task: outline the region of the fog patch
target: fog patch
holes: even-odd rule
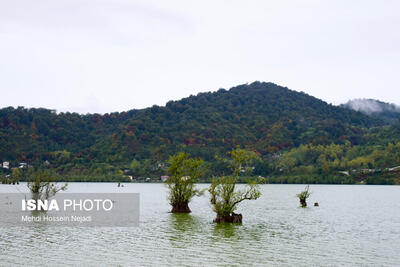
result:
[[[400,106],[394,105],[396,104],[387,103],[372,99],[356,99],[348,101],[346,104],[342,105],[344,106],[351,109],[365,113],[369,115],[374,113],[391,112],[399,112],[400,114]]]

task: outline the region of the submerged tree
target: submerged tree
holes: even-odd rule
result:
[[[242,215],[234,213],[238,204],[245,200],[251,200],[259,198],[261,194],[259,189],[259,185],[255,182],[249,182],[243,190],[234,190],[240,174],[248,164],[256,157],[254,154],[239,148],[232,150],[231,154],[232,158],[231,165],[233,172],[232,176],[225,176],[218,178],[214,178],[208,192],[212,195],[210,201],[216,214],[216,218],[213,222],[222,223],[220,222],[238,223],[242,223]]]
[[[195,183],[198,182],[198,179],[201,174],[203,161],[195,159],[189,158],[189,156],[183,152],[181,152],[176,155],[170,157],[168,171],[170,175],[166,182],[168,186],[169,190],[169,200],[172,207],[171,212],[176,213],[187,213],[191,212],[191,211],[188,205],[192,198],[197,195],[201,195],[202,191],[196,188]]]
[[[54,175],[47,171],[28,171],[28,181],[27,185],[32,194],[32,198],[36,200],[45,200],[50,198],[54,196],[57,192],[66,190],[68,185],[66,184],[59,186],[55,183]]]
[[[11,170],[13,171],[12,172],[11,175],[13,184],[18,183],[19,183],[19,181],[22,177],[23,174],[21,169],[19,168],[15,168]]]
[[[298,194],[297,195],[298,199],[299,198],[300,203],[302,207],[307,207],[307,201],[306,203],[307,198],[311,195],[311,192],[309,190],[309,185],[307,185],[305,189],[305,190]]]

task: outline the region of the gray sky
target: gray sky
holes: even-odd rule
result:
[[[143,1],[117,0],[0,0],[0,107],[17,106],[54,108],[59,111],[100,112],[120,111],[157,105],[163,105],[169,100],[176,100],[199,92],[212,91],[258,80],[271,82],[313,95],[330,103],[339,104],[354,98],[373,98],[400,104],[400,1],[376,0],[344,1],[340,0],[324,1],[318,0],[280,1],[235,1],[147,0]]]

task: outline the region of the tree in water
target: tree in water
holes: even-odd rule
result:
[[[22,175],[22,170],[19,168],[14,168],[13,170],[12,168],[12,173],[11,175],[12,179],[12,183],[15,184],[15,183],[19,183],[19,181],[21,178],[23,174]]]
[[[198,180],[202,172],[202,168],[203,160],[199,160],[191,158],[183,152],[181,152],[176,155],[170,157],[168,171],[170,175],[166,182],[169,189],[169,200],[172,207],[171,213],[187,213],[191,212],[191,211],[188,205],[192,198],[197,195],[200,195],[204,192],[196,188],[195,184]]]
[[[230,176],[225,176],[218,178],[214,178],[208,192],[212,195],[210,201],[216,214],[214,222],[219,223],[225,222],[232,223],[242,223],[242,215],[234,213],[239,203],[245,200],[254,200],[260,197],[261,194],[259,189],[259,185],[255,182],[249,182],[243,190],[235,190],[236,184],[239,178],[239,176],[245,166],[249,164],[256,156],[255,154],[239,148],[231,151],[232,160],[230,165],[234,173]]]
[[[59,186],[55,182],[54,175],[47,171],[37,171],[28,171],[28,181],[27,185],[32,195],[32,198],[36,200],[45,200],[50,198],[54,196],[57,192],[66,190],[68,185],[66,184]]]
[[[311,192],[309,190],[309,185],[307,185],[305,189],[301,193],[297,194],[297,196],[299,199],[300,203],[302,207],[307,207],[307,201],[306,203],[307,197],[308,199],[311,194]]]

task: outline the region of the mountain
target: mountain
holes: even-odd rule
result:
[[[358,111],[370,116],[381,119],[386,122],[392,124],[398,122],[400,118],[400,107],[394,104],[382,102],[378,100],[370,99],[356,99],[348,101],[347,103],[341,105],[342,107]]]
[[[114,138],[120,139],[127,155],[139,155],[140,158],[147,157],[141,153],[148,153],[149,148],[138,145],[151,144],[151,147],[182,149],[184,147],[207,159],[212,159],[214,155],[210,151],[219,149],[228,150],[237,145],[241,145],[264,154],[310,142],[319,143],[342,142],[346,139],[353,143],[358,143],[359,132],[364,128],[379,125],[378,121],[361,114],[328,104],[311,96],[269,83],[256,82],[249,85],[242,85],[226,90],[222,89],[213,93],[203,93],[176,101],[168,102],[165,107],[154,107],[138,111],[134,117],[121,124],[121,130]]]
[[[164,106],[155,106],[145,109],[101,115],[97,114],[57,113],[51,110],[41,108],[37,109],[15,108],[11,107],[0,109],[0,161],[10,161],[14,164],[23,161],[32,164],[40,164],[47,160],[60,171],[86,169],[95,167],[101,169],[105,166],[129,166],[133,159],[139,162],[149,164],[166,161],[170,155],[182,150],[213,163],[215,154],[225,155],[227,151],[238,145],[251,150],[262,156],[268,155],[304,144],[362,144],[366,142],[365,135],[369,128],[382,125],[380,120],[346,108],[334,106],[312,96],[270,83],[255,82],[234,87],[229,90],[221,89],[215,92],[200,93],[177,101],[170,101]]]

